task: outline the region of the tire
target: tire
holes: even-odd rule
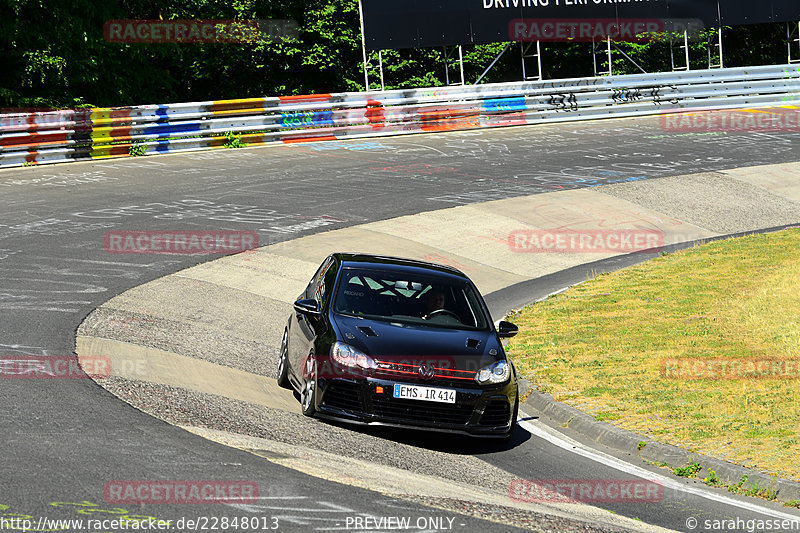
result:
[[[303,415],[310,417],[314,417],[316,413],[316,398],[317,392],[316,369],[316,359],[311,353],[304,363],[303,376],[301,384],[300,397],[302,411]]]
[[[288,328],[284,332],[279,355],[277,379],[277,383],[280,387],[291,390],[292,388],[288,378]]]

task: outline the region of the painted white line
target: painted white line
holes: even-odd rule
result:
[[[308,496],[258,496],[260,497],[252,498],[253,499],[259,500],[276,499],[283,499],[287,500],[300,499],[308,499]]]
[[[765,508],[753,503],[740,501],[718,493],[687,485],[676,480],[650,471],[594,449],[588,447],[540,423],[534,424],[526,420],[519,420],[519,424],[533,435],[545,440],[558,447],[609,467],[644,479],[661,483],[665,488],[669,488],[728,505],[768,516],[774,518],[792,520],[800,522],[800,516],[785,513]],[[520,412],[520,418],[529,416]]]
[[[91,260],[71,258],[57,258],[62,261],[76,262],[90,264],[95,264],[111,266],[122,266],[140,268],[149,268],[155,266],[162,266],[158,263],[151,263],[141,264],[128,262],[114,261]],[[52,259],[52,257],[42,256],[32,256],[37,259]]]

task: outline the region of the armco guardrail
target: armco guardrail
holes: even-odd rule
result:
[[[359,93],[344,93],[171,104],[7,114],[0,115],[0,167],[7,167],[129,155],[132,143],[141,143],[149,154],[224,147],[228,131],[241,136],[241,142],[251,145],[279,142],[286,143],[516,125],[653,114],[692,109],[729,108],[759,105],[787,105],[800,100],[800,67],[796,65],[768,66],[527,82]]]

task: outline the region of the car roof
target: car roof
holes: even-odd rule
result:
[[[342,267],[346,268],[350,267],[373,268],[380,267],[380,269],[389,270],[405,271],[417,273],[428,273],[435,272],[468,280],[469,278],[462,272],[455,268],[445,265],[410,259],[389,256],[355,253],[346,253],[340,252],[331,255],[342,263]]]

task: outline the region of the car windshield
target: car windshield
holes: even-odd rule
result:
[[[347,268],[342,271],[334,302],[334,311],[340,314],[405,323],[422,324],[446,328],[488,330],[490,322],[480,303],[480,297],[469,283],[448,277],[426,276],[400,272]]]

